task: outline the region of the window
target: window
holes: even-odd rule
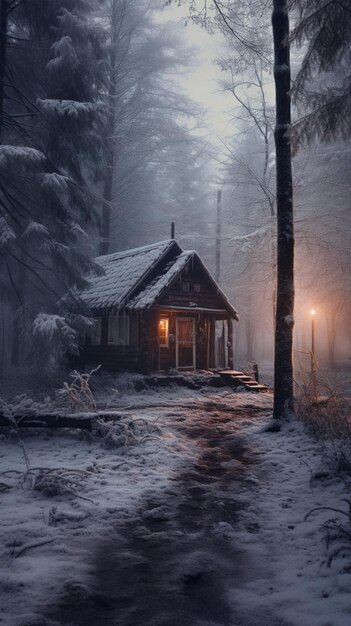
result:
[[[129,345],[129,316],[124,316],[112,315],[110,314],[108,318],[108,345],[114,345],[125,346]]]
[[[187,281],[183,281],[181,285],[182,291],[185,292],[189,292],[190,290],[190,283]]]
[[[201,287],[200,283],[195,283],[194,286],[194,292],[199,293],[200,293],[201,289]]]
[[[168,347],[169,345],[169,319],[164,317],[161,317],[159,321],[159,346],[162,347]]]
[[[100,318],[96,318],[92,327],[91,326],[90,335],[90,341],[93,346],[101,345],[101,339],[102,323],[102,319]]]

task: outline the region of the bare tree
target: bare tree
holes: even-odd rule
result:
[[[276,152],[276,188],[277,210],[277,291],[275,337],[274,392],[274,404],[273,417],[279,419],[287,417],[294,410],[293,381],[293,362],[292,358],[294,314],[294,234],[293,195],[290,134],[291,122],[289,30],[288,0],[273,0],[272,24],[273,28],[274,56],[274,73],[276,96],[276,122],[274,133]]]

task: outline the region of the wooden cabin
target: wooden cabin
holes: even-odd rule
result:
[[[82,297],[95,323],[80,352],[79,365],[94,363],[110,370],[147,372],[155,371],[215,369],[233,366],[233,320],[239,320],[236,312],[195,251],[183,251],[174,239],[147,246],[99,257],[95,260],[104,269],[104,275],[92,279],[89,287],[83,292]]]

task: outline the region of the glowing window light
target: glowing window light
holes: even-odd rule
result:
[[[167,318],[160,318],[159,323],[159,345],[162,347],[168,347],[169,343],[169,319]]]

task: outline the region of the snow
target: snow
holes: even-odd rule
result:
[[[95,394],[99,405],[120,411],[115,433],[130,432],[132,423],[134,436],[122,439],[117,447],[109,439],[70,431],[23,431],[21,444],[16,434],[3,438],[0,454],[0,482],[10,486],[0,493],[2,513],[0,575],[0,623],[7,626],[111,623],[128,624],[210,626],[349,626],[351,617],[350,576],[344,567],[348,562],[338,557],[327,567],[327,553],[320,525],[335,514],[322,509],[306,517],[313,508],[326,506],[345,509],[345,483],[318,472],[322,464],[316,444],[304,431],[300,423],[291,421],[278,433],[264,432],[271,415],[272,396],[232,392],[226,389],[196,391],[174,388],[134,393],[131,376],[123,376]],[[82,471],[68,487],[63,479],[53,483],[46,481],[32,488],[38,467]],[[114,603],[119,592],[126,594],[113,623]],[[104,578],[97,592],[96,571]],[[61,602],[65,609],[65,622],[59,618]],[[170,616],[175,609],[180,622]],[[95,559],[103,554],[103,565]],[[90,599],[100,593],[95,604]],[[70,598],[72,614],[67,613]],[[132,606],[125,600],[132,597]]]
[[[33,331],[34,335],[42,335],[46,337],[47,341],[51,341],[55,336],[58,333],[71,336],[73,341],[75,334],[71,327],[67,325],[65,318],[61,316],[52,314],[41,313],[36,316],[33,322]]]
[[[41,183],[41,187],[45,189],[49,189],[55,192],[60,193],[67,192],[70,182],[68,177],[54,172],[48,173],[43,174]]]
[[[6,221],[5,217],[0,217],[0,246],[6,246],[16,239],[16,235],[14,231],[10,225]]]
[[[165,289],[170,286],[173,280],[177,277],[178,273],[182,271],[193,258],[195,253],[191,251],[187,251],[181,253],[176,260],[168,265],[164,274],[157,277],[147,285],[145,289],[135,296],[128,304],[128,308],[139,309],[149,308],[158,298]]]
[[[249,252],[253,249],[259,244],[263,237],[270,233],[270,227],[262,227],[255,230],[244,235],[240,235],[229,238],[231,242],[240,244],[241,252]]]
[[[27,226],[22,235],[23,238],[35,236],[39,238],[45,238],[49,237],[50,234],[48,228],[44,225],[33,220],[30,220]]]
[[[63,68],[67,70],[67,66],[70,67],[70,71],[75,70],[79,65],[79,60],[72,41],[71,37],[67,35],[63,36],[57,41],[52,45],[52,51],[55,57],[49,61],[47,65],[47,69],[57,71]]]
[[[275,74],[290,72],[290,67],[286,64],[275,64],[274,66],[274,70]]]
[[[26,166],[31,165],[37,165],[43,163],[45,160],[45,155],[40,151],[36,149],[30,147],[10,145],[0,145],[0,167],[8,167],[11,163],[15,163],[18,166],[23,165],[22,164]]]
[[[91,278],[89,288],[83,292],[82,298],[87,305],[91,308],[121,307],[133,288],[146,277],[152,269],[174,245],[174,241],[170,240],[118,253],[114,253],[96,258],[96,262],[104,269],[105,273],[103,276]]]
[[[161,296],[186,267],[190,262],[198,264],[213,286],[217,293],[223,300],[224,308],[229,309],[235,319],[239,319],[236,312],[195,251],[182,251],[179,245],[173,239],[151,245],[95,258],[97,262],[105,271],[104,276],[89,278],[90,285],[82,294],[82,298],[86,305],[92,309],[110,308],[115,307],[120,310],[124,307],[129,310],[140,310],[149,308],[157,302]],[[171,260],[165,264],[161,262],[174,247],[174,254]],[[152,275],[152,271],[157,269],[157,275]],[[196,307],[196,302],[190,305]]]
[[[72,100],[54,99],[38,99],[37,104],[46,114],[57,116],[67,116],[73,118],[77,118],[84,115],[90,114],[95,111],[97,106],[95,103],[87,102],[80,102]]]

